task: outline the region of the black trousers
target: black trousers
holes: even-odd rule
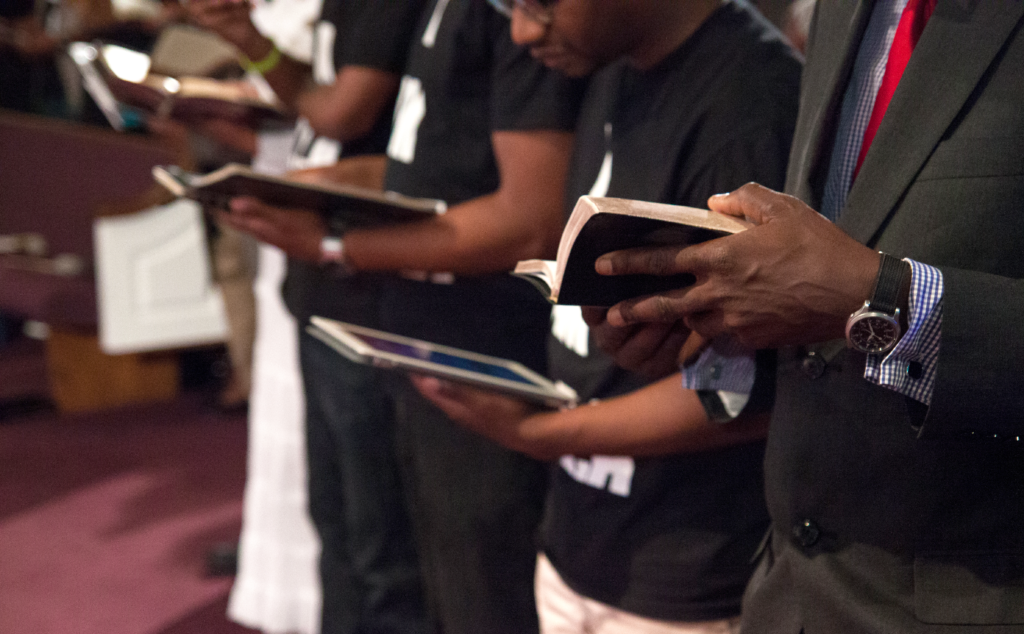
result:
[[[547,466],[501,447],[453,423],[443,413],[419,395],[406,379],[394,383],[397,431],[402,467],[413,518],[431,615],[443,634],[527,634],[538,631],[533,585],[537,546],[537,534],[546,492]]]
[[[395,448],[393,406],[382,382],[392,378],[372,368],[352,363],[303,331],[300,336],[300,355],[307,405],[307,446],[309,469],[310,514],[324,545],[319,566],[323,588],[322,634],[424,634],[429,633],[412,527],[406,508]]]

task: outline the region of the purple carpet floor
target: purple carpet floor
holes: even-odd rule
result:
[[[171,403],[82,416],[60,416],[51,412],[22,413],[0,420],[0,632],[9,634],[233,634],[251,631],[228,622],[223,613],[232,578],[207,576],[205,566],[207,552],[214,544],[237,541],[245,472],[245,422],[243,414],[224,415],[205,408],[197,397],[187,396]]]

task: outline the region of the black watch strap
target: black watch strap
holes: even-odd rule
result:
[[[717,391],[709,390],[696,390],[696,394],[710,422],[715,423],[723,423],[731,421],[734,417],[729,414],[721,397]]]
[[[875,288],[869,303],[869,309],[891,315],[895,314],[898,304],[900,292],[909,269],[909,265],[900,259],[880,251],[881,263],[876,281]]]

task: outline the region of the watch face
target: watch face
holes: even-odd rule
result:
[[[900,330],[898,323],[887,315],[880,313],[869,313],[861,316],[849,326],[848,335],[848,340],[856,350],[870,354],[877,354],[887,352],[895,345],[899,338]]]

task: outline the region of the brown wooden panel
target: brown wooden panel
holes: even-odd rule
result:
[[[47,360],[53,399],[62,412],[79,412],[94,411],[128,404],[166,401],[174,398],[179,392],[179,370],[177,354],[175,352],[110,356],[101,352],[96,333],[52,328],[47,344]]]

